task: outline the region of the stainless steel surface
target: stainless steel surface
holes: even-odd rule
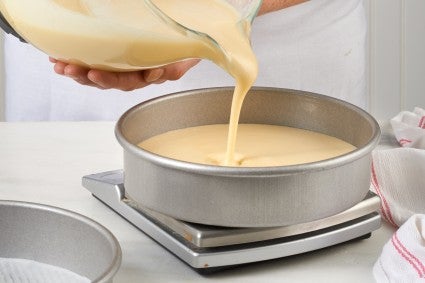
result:
[[[39,204],[14,201],[0,201],[0,257],[7,258],[17,258],[28,259],[64,268],[88,278],[93,282],[112,282],[115,275],[121,265],[121,251],[118,241],[106,228],[86,217],[76,213],[58,208]]]
[[[355,214],[362,215],[357,218],[334,226],[300,235],[246,244],[221,247],[197,247],[191,243],[187,237],[172,230],[159,220],[152,217],[130,206],[125,196],[125,191],[122,181],[122,170],[113,171],[90,175],[83,177],[83,185],[98,198],[130,222],[194,268],[206,268],[226,266],[279,258],[306,252],[330,246],[363,236],[379,228],[381,223],[380,215],[376,212],[369,213],[376,209],[377,199],[371,195],[366,199],[363,205],[358,206]],[[240,229],[249,231],[251,229],[228,228],[228,235],[238,234]],[[267,239],[267,230],[271,231],[275,228],[257,228],[261,231],[266,232]],[[220,233],[225,233],[225,229],[216,227]],[[182,225],[192,225],[177,220]],[[312,229],[321,227],[311,225]],[[354,209],[350,209],[352,214]]]
[[[338,214],[310,222],[279,227],[241,228],[204,225],[182,221],[140,206],[138,203],[127,199],[126,203],[136,209],[146,214],[170,229],[177,234],[198,247],[215,247],[256,242],[298,235],[327,228],[356,219],[368,214],[378,211],[380,207],[380,198],[372,193],[369,193],[364,200],[351,208]]]
[[[240,123],[258,123],[291,126],[315,131],[336,137],[356,145],[358,149],[348,154],[322,161],[291,166],[253,168],[220,167],[190,163],[158,156],[137,147],[139,142],[152,136],[171,130],[193,126],[228,122],[233,88],[215,88],[183,92],[166,96],[142,103],[127,111],[119,120],[116,127],[116,136],[124,150],[124,166],[126,191],[132,199],[144,206],[175,218],[198,223],[221,226],[246,227],[263,227],[282,226],[308,222],[334,215],[353,206],[364,198],[369,190],[370,180],[371,150],[378,144],[380,133],[379,127],[374,118],[364,111],[348,103],[325,96],[300,91],[270,88],[253,88],[247,96],[241,114]]]
[[[215,226],[204,225],[182,221],[141,206],[126,195],[123,183],[123,170],[112,171],[89,175],[83,177],[83,186],[87,188],[96,196],[106,203],[116,203],[117,200],[132,208],[138,212],[164,228],[172,231],[172,233],[184,239],[197,247],[203,248],[212,247],[217,247],[256,242],[298,235],[327,228],[359,218],[371,213],[378,211],[380,207],[380,198],[372,192],[368,193],[364,200],[352,207],[338,214],[325,218],[310,222],[280,227],[242,228]]]

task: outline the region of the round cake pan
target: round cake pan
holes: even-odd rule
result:
[[[371,152],[379,142],[380,132],[379,126],[374,118],[362,109],[343,101],[326,96],[301,91],[275,88],[253,88],[245,98],[239,123],[251,123],[281,125],[310,130],[336,137],[355,145],[357,149],[347,154],[321,161],[304,164],[287,166],[246,168],[211,166],[180,161],[153,154],[138,147],[138,143],[153,136],[172,130],[195,126],[222,123],[228,123],[233,91],[233,88],[212,88],[188,91],[169,95],[144,102],[130,109],[122,115],[116,125],[115,134],[124,151],[124,184],[127,194],[138,203],[149,208],[182,220],[210,225],[240,227],[264,227],[288,225],[307,222],[337,214],[351,207],[363,199],[369,190],[371,173]]]
[[[112,282],[115,275],[121,265],[121,249],[117,240],[106,228],[94,221],[82,215],[63,209],[39,204],[15,201],[0,201],[0,257],[32,260],[66,269],[87,278],[92,282]]]

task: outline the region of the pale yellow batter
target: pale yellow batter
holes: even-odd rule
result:
[[[239,116],[244,98],[257,76],[258,68],[256,59],[249,42],[250,22],[242,18],[234,8],[224,0],[151,0],[162,12],[186,28],[196,31],[196,33],[168,24],[143,0],[1,0],[0,9],[8,21],[23,37],[46,53],[60,60],[96,68],[111,70],[133,70],[166,64],[189,58],[203,58],[211,60],[235,78],[236,82],[229,125],[226,154],[224,164],[229,165],[235,163],[234,153]]]
[[[249,71],[255,59],[249,41],[250,24],[242,20],[240,14],[224,0],[150,0],[166,14],[179,23],[177,24],[168,24],[143,0],[3,0],[0,3],[0,9],[8,21],[26,40],[46,53],[60,60],[78,63],[102,69],[123,70],[135,70],[157,66],[190,58],[206,58],[225,68],[234,76],[244,71],[246,78],[256,77],[256,72]],[[204,35],[196,36],[197,32],[209,35],[213,40],[209,39]],[[188,29],[181,28],[179,24]]]
[[[141,146],[150,151],[173,158],[198,163],[231,166],[270,166],[296,164],[325,159],[351,151],[354,147],[334,138],[298,129],[260,125],[238,125],[239,116],[245,95],[256,79],[258,70],[257,62],[249,43],[250,22],[243,20],[235,9],[224,0],[150,0],[165,14],[186,28],[180,28],[167,24],[142,0],[1,0],[0,5],[1,11],[16,30],[27,40],[46,53],[60,60],[108,70],[134,70],[157,66],[189,58],[203,58],[211,60],[224,69],[235,78],[236,82],[229,124],[185,129],[169,133],[144,141]]]
[[[227,165],[249,167],[257,167],[278,166],[300,164],[327,159],[347,153],[355,149],[353,145],[333,137],[315,132],[289,127],[254,124],[239,124],[234,163]],[[195,127],[172,131],[148,139],[139,144],[140,147],[157,154],[175,159],[196,163],[215,165],[225,165],[226,140],[228,125],[219,124]]]

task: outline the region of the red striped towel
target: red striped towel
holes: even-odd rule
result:
[[[400,113],[390,121],[395,135],[397,139],[401,146],[405,147],[409,147],[425,149],[425,110],[421,108],[416,107],[413,112],[405,111]]]
[[[381,197],[381,215],[389,223],[398,229],[384,247],[382,253],[374,267],[374,275],[377,282],[420,282],[425,283],[425,110],[416,107],[414,112],[402,112],[390,121],[395,136],[401,147],[393,149],[377,150],[373,152],[372,179],[371,189]]]
[[[380,150],[372,153],[373,158],[372,173],[372,183],[371,190],[381,197],[381,216],[388,222],[395,227],[399,227],[411,216],[418,213],[425,214],[425,150],[410,148],[399,148],[395,149]]]
[[[395,232],[390,240],[386,244],[383,249],[381,256],[375,264],[373,270],[374,275],[377,282],[404,282],[408,283],[421,282],[425,282],[425,215],[415,214]]]

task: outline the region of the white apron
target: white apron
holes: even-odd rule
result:
[[[311,0],[302,4],[255,18],[252,33],[252,43],[260,65],[259,75],[255,85],[287,88],[305,90],[336,97],[366,108],[365,56],[366,22],[362,0]],[[114,90],[102,90],[80,85],[70,79],[55,74],[52,69],[53,65],[48,61],[48,57],[31,46],[20,42],[13,37],[8,35],[5,40],[5,70],[6,121],[73,120],[115,120],[130,107],[152,97],[189,89],[222,86],[234,86],[234,80],[225,71],[205,60],[192,69],[180,80],[159,85],[152,85],[145,88],[129,92]]]

